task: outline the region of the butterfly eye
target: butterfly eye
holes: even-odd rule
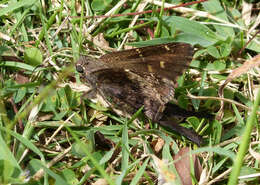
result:
[[[82,73],[84,72],[84,68],[80,65],[77,65],[76,68],[77,72]]]

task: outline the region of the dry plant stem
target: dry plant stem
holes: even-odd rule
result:
[[[241,176],[239,176],[239,179],[245,179],[259,177],[260,175],[260,173],[256,173],[254,174],[247,175]]]
[[[238,28],[242,30],[245,30],[245,28],[238,26],[240,25],[233,24],[229,22],[228,22],[210,14],[211,13],[195,10],[191,8],[182,7],[182,6],[179,7],[175,6],[173,10],[182,13],[191,13],[193,16],[204,17],[217,21],[221,23],[223,23],[227,26],[233,27],[234,28]],[[146,0],[152,4],[159,5],[157,6],[162,6],[163,3],[161,1],[151,0]],[[171,7],[173,8],[174,4],[170,4],[165,2],[164,5],[165,8],[168,9]]]
[[[118,49],[118,50],[122,50],[121,49],[126,41],[127,41],[128,37],[128,36],[133,34],[133,31],[129,31],[131,32],[127,32],[123,40]],[[143,11],[146,6],[148,3],[149,2],[142,2],[138,5],[137,10],[140,11],[138,10]],[[139,15],[136,15],[133,19],[129,26],[129,28],[132,28],[135,24],[137,20],[139,17]]]
[[[54,41],[54,40],[58,34],[64,27],[64,26],[68,25],[68,19],[69,21],[68,17],[69,19],[68,15],[67,17],[65,17],[61,24],[57,29],[53,35],[51,39],[52,41],[53,43]]]
[[[236,105],[246,110],[250,110],[251,112],[252,108],[246,106],[233,100],[228,99],[220,97],[203,96],[195,96],[191,94],[188,92],[187,96],[190,98],[194,99],[205,100],[210,100],[208,99],[215,100],[219,100],[225,102],[231,103]],[[260,112],[259,111],[255,112],[259,115],[260,115]]]
[[[230,139],[223,142],[219,144],[215,145],[215,147],[222,147],[227,145],[231,143],[237,142],[242,138],[240,137],[237,137]]]
[[[254,22],[253,26],[249,29],[248,33],[248,37],[250,33],[251,35],[251,31],[252,33],[257,27],[260,23],[260,13],[259,13],[255,21]]]
[[[251,69],[256,67],[260,65],[260,54],[257,55],[251,59],[243,63],[243,65],[233,70],[232,71],[228,76],[224,83],[219,87],[218,94],[220,98],[223,98],[224,94],[224,89],[226,85],[234,79],[240,76],[245,73],[246,73]],[[224,112],[224,101],[221,101],[221,105],[219,111],[218,110],[218,115],[216,117],[217,120],[221,120],[223,118]]]
[[[48,62],[48,63],[52,65],[55,69],[55,70],[60,71],[61,69],[56,63],[55,65],[55,61],[54,63],[52,59],[53,57],[54,56],[50,56],[48,57],[44,60],[44,64],[47,60]],[[53,74],[53,76],[56,81],[56,78]]]
[[[72,146],[71,146],[62,152],[52,160],[48,163],[46,167],[49,168],[59,161],[71,150]],[[37,171],[33,177],[34,180],[38,180],[42,178],[44,174],[44,170],[42,169],[41,169]]]
[[[230,173],[231,169],[231,168],[227,170],[215,178],[209,182],[202,185],[209,185],[214,184],[214,183],[219,181],[225,176]]]
[[[242,4],[242,19],[243,19],[246,26],[249,26],[251,21],[251,13],[253,5],[252,3],[248,3],[245,1],[243,1]]]
[[[10,41],[14,44],[17,42],[11,37],[1,32],[0,33],[0,38],[7,41]]]
[[[249,150],[250,155],[255,159],[258,160],[260,159],[260,154],[253,149],[252,148],[252,143],[250,143]]]
[[[75,111],[71,116],[66,119],[63,125],[59,126],[58,130],[57,128],[56,130],[46,143],[45,146],[47,146],[51,141],[58,133],[64,126],[64,124],[65,124],[75,115]]]
[[[84,18],[88,19],[89,18],[109,18],[113,17],[130,16],[137,15],[146,14],[154,12],[154,11],[154,10],[149,10],[141,12],[137,12],[122,14],[108,15],[92,16],[85,16]],[[170,4],[172,5],[167,8],[164,8],[165,12],[167,10],[174,9],[178,7],[188,6],[191,5],[196,4],[207,1],[209,0],[198,0],[200,1],[196,1],[187,3],[180,4],[178,5]],[[148,1],[147,2],[154,4],[152,0]],[[155,11],[159,12],[160,12],[161,9],[159,9],[155,10]],[[158,5],[161,6],[163,5]]]
[[[19,163],[23,162],[22,161],[27,155],[29,151],[29,149],[25,149],[21,156],[20,157],[19,161],[17,162]]]
[[[113,15],[113,11],[114,12],[124,4],[127,0],[122,0],[118,2],[110,11],[105,14],[105,16],[111,16],[112,13]],[[89,27],[88,28],[86,31],[87,33],[91,33],[105,18],[98,18],[100,19],[96,19],[98,20],[96,21]]]

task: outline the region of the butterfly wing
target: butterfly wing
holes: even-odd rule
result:
[[[140,107],[144,106],[144,112],[147,117],[154,121],[158,120],[162,117],[162,113],[164,110],[164,105],[174,97],[174,90],[172,82],[155,77],[151,75],[146,76],[144,75],[140,76],[137,74],[130,71],[125,71],[120,68],[108,68],[106,69],[100,70],[93,72],[89,75],[86,76],[87,80],[91,84],[95,84],[95,87],[99,93],[108,104],[114,109],[120,109],[130,115],[136,112]]]
[[[155,46],[151,46],[139,48],[110,53],[103,56],[99,59],[112,68],[118,67],[130,70],[134,72],[141,73],[151,73],[155,75],[170,79],[170,80],[174,80],[183,73],[184,69],[188,67],[192,59],[193,53],[193,49],[191,45],[183,43],[171,43],[165,44]]]

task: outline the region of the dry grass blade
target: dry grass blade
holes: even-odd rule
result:
[[[221,19],[215,16],[214,16],[207,12],[196,10],[191,8],[181,7],[177,7],[179,8],[174,8],[175,11],[182,13],[190,13],[194,15],[195,16],[201,17],[205,17],[219,22],[231,27],[238,28],[242,30],[244,30],[246,29],[241,27],[241,26],[234,24],[231,23]],[[146,0],[149,2],[158,6],[162,6],[163,3],[161,1],[151,0]],[[167,8],[174,6],[175,6],[175,4],[165,3],[164,2],[164,7]]]

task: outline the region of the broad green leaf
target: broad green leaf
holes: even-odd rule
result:
[[[44,103],[41,108],[41,111],[48,112],[53,112],[51,111],[55,112],[58,105],[58,98],[56,93],[53,95],[51,95],[47,97],[44,99]]]
[[[216,60],[212,63],[208,63],[207,68],[206,66],[207,70],[212,71],[221,71],[226,69],[226,64],[224,60]]]
[[[33,163],[34,163],[35,167],[37,165],[42,168],[43,168],[44,172],[51,176],[51,177],[55,179],[55,185],[71,185],[69,184],[59,175],[54,172],[48,168],[43,164],[42,163],[40,160],[34,159],[30,162]]]
[[[247,47],[246,48],[254,51],[259,53],[260,51],[260,45],[257,41],[253,40],[247,45]]]
[[[206,96],[213,96],[213,97],[217,96],[217,92],[216,88],[210,87],[212,88],[207,88],[203,90],[203,94],[201,95]],[[218,101],[214,100],[206,100],[204,104],[204,107],[211,109],[214,108],[214,107],[219,105]]]
[[[101,11],[103,10],[111,4],[112,0],[93,0],[91,4],[92,9],[96,11]]]
[[[65,179],[67,183],[71,185],[75,185],[79,183],[79,182],[76,175],[73,170],[69,169],[64,169],[62,172],[61,176]]]
[[[224,89],[224,98],[231,99],[231,100],[234,99],[234,92],[230,89],[226,89],[228,88]]]
[[[214,66],[214,70],[219,71],[225,70],[226,68],[226,64],[224,60],[215,60],[213,64]]]
[[[183,32],[192,36],[191,39],[193,39],[193,38],[197,40],[198,38],[202,40],[202,42],[206,42],[211,43],[208,45],[212,45],[215,43],[220,41],[221,40],[225,41],[225,38],[219,35],[218,35],[210,29],[205,25],[199,23],[195,21],[189,20],[189,19],[177,16],[164,16],[163,19],[166,22],[170,25],[177,27],[175,28],[182,31]]]
[[[68,110],[69,110],[70,106],[69,108],[69,103],[66,95],[65,88],[60,88],[62,89],[59,89],[57,93],[60,104],[59,109],[63,111]]]
[[[185,120],[190,124],[191,124],[194,129],[198,128],[198,127],[200,123],[199,119],[198,118],[193,116],[194,117],[190,117]]]
[[[27,63],[33,66],[37,66],[42,64],[43,58],[43,57],[40,50],[36,48],[28,48],[25,50],[24,57],[24,58],[26,62]]]
[[[181,108],[186,109],[187,109],[189,101],[188,100],[186,96],[185,95],[182,95],[178,96],[178,104]]]
[[[14,175],[12,172],[12,175],[19,176],[17,175],[21,174],[22,170],[19,165],[17,161],[13,155],[13,154],[8,147],[5,141],[2,137],[2,135],[0,135],[0,157],[1,165],[4,165],[5,167],[9,166],[8,168],[16,169]],[[0,176],[4,173],[5,173],[6,168],[2,168],[0,165],[0,169],[3,169],[1,170],[0,170],[2,174],[0,174]]]
[[[106,162],[110,160],[115,150],[113,149],[107,152],[106,153],[99,162],[101,165],[106,163]]]
[[[207,48],[207,52],[212,56],[217,59],[221,58],[220,54],[218,50],[215,46],[210,46]]]
[[[231,44],[229,43],[223,43],[220,45],[220,49],[218,50],[220,50],[220,54],[222,58],[229,56],[231,52],[232,48]]]
[[[27,89],[24,87],[21,88],[17,90],[19,91],[15,91],[17,92],[14,94],[14,101],[15,103],[19,103],[25,96],[27,92]]]
[[[80,141],[83,143],[76,143],[78,142],[73,143],[72,148],[72,154],[78,157],[82,157],[86,156],[85,149],[87,149],[91,154],[93,151],[93,144],[91,140],[87,140],[89,141]]]
[[[221,5],[219,0],[212,0],[202,3],[203,7],[207,10],[206,11],[215,16],[227,22],[229,22],[227,13],[226,12]],[[221,35],[221,36],[225,38],[230,37],[234,37],[235,35],[233,28],[229,26],[218,25],[214,25],[213,23],[213,25],[217,31],[217,33]]]
[[[31,6],[37,2],[37,0],[31,1],[26,0],[22,0],[20,1],[9,1],[12,3],[8,4],[8,6],[4,8],[1,8],[0,11],[0,17],[6,14],[10,13],[15,10],[19,8],[27,6]]]

